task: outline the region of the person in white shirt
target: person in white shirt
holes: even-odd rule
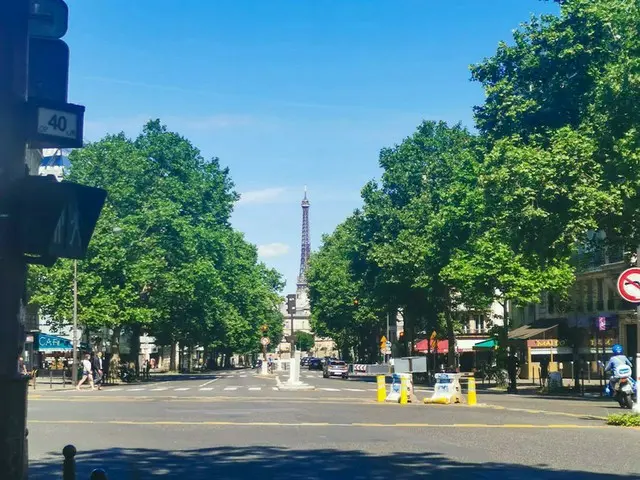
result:
[[[95,390],[92,372],[92,367],[89,354],[86,354],[83,359],[81,363],[83,370],[83,374],[82,378],[78,383],[76,387],[79,391],[81,386],[88,378],[91,390]]]

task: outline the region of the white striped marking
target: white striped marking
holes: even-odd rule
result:
[[[336,392],[340,391],[340,389],[330,388],[320,388],[320,390],[332,392]]]
[[[211,387],[206,387],[204,388],[200,388],[200,391],[211,391],[214,389]]]
[[[157,388],[151,389],[151,391],[161,391],[168,390],[168,387],[161,387]]]
[[[350,388],[345,388],[344,390],[352,392],[361,392],[365,391],[364,389]]]
[[[205,387],[210,384],[218,380],[218,378],[215,378],[211,380],[206,382],[199,386],[201,387]]]
[[[175,391],[186,391],[190,389],[189,387],[181,387],[183,388],[177,388],[173,390]]]
[[[120,388],[108,388],[105,390],[112,391],[120,391],[124,389]]]
[[[237,390],[238,387],[225,387],[224,390],[227,391],[233,391]]]
[[[144,388],[132,388],[128,389],[128,391],[142,391],[146,389]]]
[[[250,391],[260,391],[261,389],[261,387],[251,387],[247,389]]]
[[[272,390],[277,391],[279,390],[278,387],[272,387]]]
[[[246,378],[248,376],[246,375],[241,375],[238,377],[242,378]]]

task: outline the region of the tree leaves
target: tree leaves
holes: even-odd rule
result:
[[[108,189],[108,199],[98,224],[86,260],[79,261],[79,321],[90,328],[143,326],[146,331],[157,336],[161,343],[180,342],[187,345],[210,345],[240,353],[248,353],[259,349],[260,325],[269,324],[269,333],[279,342],[282,329],[282,317],[278,310],[278,291],[282,287],[281,276],[258,262],[256,248],[230,227],[229,218],[238,195],[234,192],[228,169],[222,168],[217,158],[206,161],[190,142],[176,133],[170,132],[156,119],[145,125],[140,136],[133,141],[122,134],[110,135],[71,154],[71,180]],[[60,259],[52,269],[36,268],[31,273],[32,300],[59,324],[69,323],[71,314],[72,263]]]

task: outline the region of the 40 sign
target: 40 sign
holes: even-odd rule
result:
[[[630,268],[621,273],[617,282],[617,289],[622,298],[631,303],[640,303],[640,268],[634,267],[635,268]]]

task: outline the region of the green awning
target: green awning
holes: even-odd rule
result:
[[[495,339],[491,338],[480,342],[472,346],[473,350],[492,350],[496,348],[497,348],[497,342]]]

